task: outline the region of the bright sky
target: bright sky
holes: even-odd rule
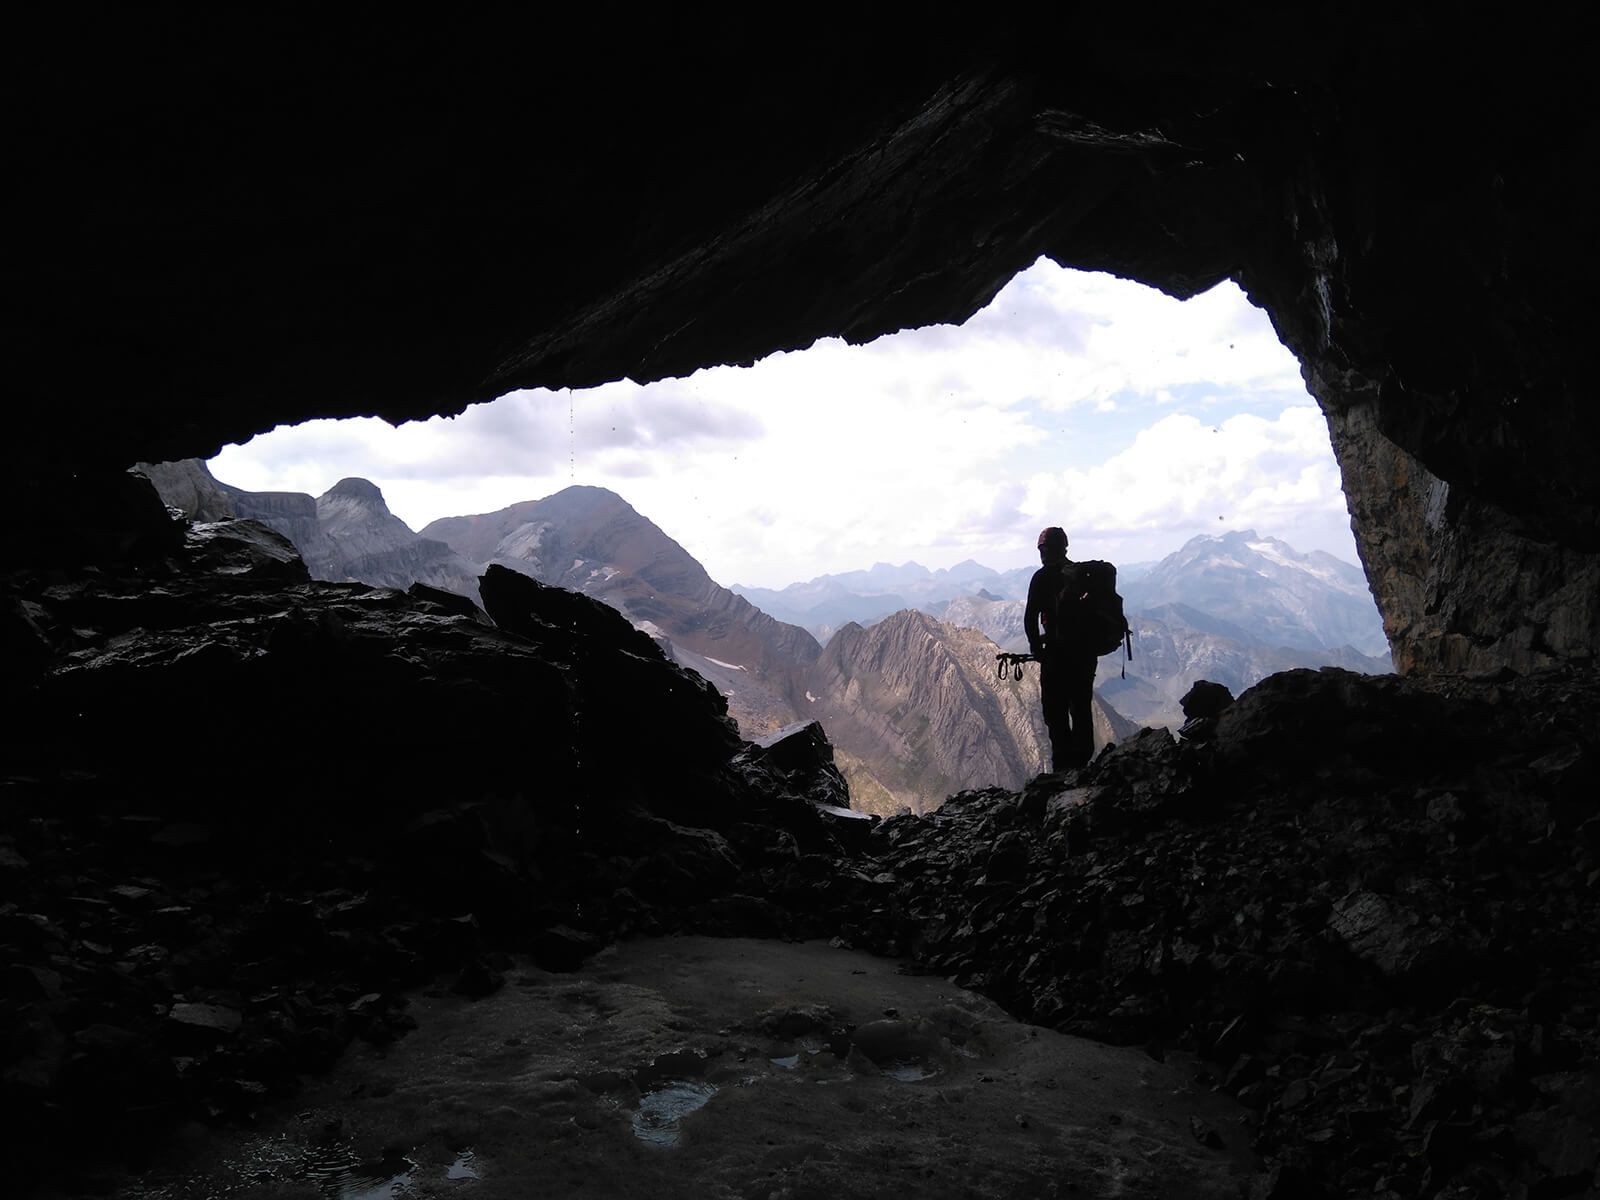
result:
[[[908,330],[855,347],[833,338],[741,368],[719,367],[644,386],[626,380],[583,391],[520,390],[452,417],[392,426],[374,417],[280,428],[224,450],[210,464],[217,478],[246,489],[321,493],[348,475],[378,483],[392,511],[416,530],[437,517],[488,512],[578,483],[611,488],[677,540],[721,583],[776,587],[824,574],[913,559],[934,569],[971,558],[998,569],[1035,563],[1038,528],[1060,523],[1070,534],[1073,555],[1128,563],[1160,558],[1194,535],[1246,528],[1358,562],[1325,422],[1266,317],[1230,282],[1186,302],[1108,275],[1065,270],[1041,258],[964,325]]]

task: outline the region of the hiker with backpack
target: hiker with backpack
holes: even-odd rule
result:
[[[1041,663],[1040,685],[1043,714],[1051,741],[1053,770],[1058,771],[1086,766],[1093,754],[1092,695],[1098,657],[1129,644],[1127,624],[1115,585],[1116,567],[1102,561],[1075,563],[1067,558],[1068,537],[1061,527],[1049,527],[1040,532],[1037,544],[1042,564],[1030,581],[1024,616],[1024,629],[1032,655]]]

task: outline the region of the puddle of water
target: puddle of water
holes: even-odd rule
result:
[[[635,1084],[643,1090],[665,1081],[675,1081],[683,1077],[704,1075],[707,1065],[706,1051],[693,1049],[680,1049],[660,1055],[652,1059],[648,1065],[635,1072]]]
[[[684,1118],[704,1106],[718,1089],[712,1084],[674,1080],[644,1095],[632,1119],[632,1130],[635,1136],[646,1143],[662,1147],[676,1146],[680,1140],[679,1125]]]
[[[304,1177],[315,1184],[321,1192],[332,1200],[391,1200],[410,1195],[418,1164],[401,1153],[388,1153],[378,1162],[364,1163],[345,1146],[333,1145],[308,1150],[304,1167]]]
[[[772,1064],[786,1070],[791,1070],[797,1068],[799,1061],[800,1055],[798,1054],[781,1057],[776,1057],[769,1059]]]
[[[375,1161],[362,1161],[347,1144],[337,1143],[314,1147],[301,1147],[281,1136],[257,1141],[237,1157],[226,1162],[221,1173],[154,1184],[139,1183],[118,1193],[120,1200],[225,1200],[253,1186],[300,1181],[310,1183],[325,1200],[406,1200],[417,1195],[418,1163],[405,1153],[394,1151]],[[475,1153],[468,1147],[445,1170],[446,1180],[479,1180]]]
[[[937,1072],[926,1064],[914,1062],[890,1062],[880,1068],[887,1077],[903,1082],[914,1082],[933,1077]]]

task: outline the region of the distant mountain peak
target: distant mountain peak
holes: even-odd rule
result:
[[[319,499],[339,499],[357,502],[372,507],[380,508],[387,514],[388,510],[380,488],[369,480],[359,477],[345,477],[335,484]]]
[[[885,630],[894,630],[903,626],[916,627],[935,632],[943,628],[942,624],[929,614],[913,608],[906,608],[891,614],[876,624],[874,628]]]
[[[595,501],[611,501],[626,507],[632,507],[621,495],[605,488],[593,485],[579,485],[573,484],[552,494],[545,500],[553,500],[562,498],[573,499],[587,499]]]
[[[1130,614],[1152,611],[1168,604],[1182,604],[1211,620],[1222,619],[1262,646],[1329,651],[1348,643],[1366,655],[1379,656],[1388,649],[1382,623],[1361,569],[1324,553],[1306,554],[1280,539],[1249,529],[1196,537],[1121,589]]]

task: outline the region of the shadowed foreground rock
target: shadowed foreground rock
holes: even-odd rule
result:
[[[1600,688],[1584,672],[1415,682],[1329,670],[1275,675],[1222,710],[1206,743],[1147,729],[1079,772],[955,797],[936,813],[877,822],[828,812],[844,798],[825,738],[811,725],[751,746],[735,737],[720,696],[605,606],[507,571],[483,577],[490,618],[458,595],[311,582],[271,532],[248,521],[159,529],[154,515],[114,570],[14,574],[5,580],[0,625],[15,668],[5,676],[1,937],[6,963],[0,1096],[45,1165],[93,1128],[105,1153],[140,1155],[179,1117],[245,1118],[336,1060],[351,1038],[384,1045],[411,1027],[404,993],[430,979],[469,997],[498,989],[514,953],[568,971],[618,937],[681,931],[771,937],[832,935],[982,991],[1020,1018],[1117,1043],[1194,1049],[1212,1062],[1209,1078],[1260,1115],[1254,1133],[1273,1170],[1265,1195],[1535,1196],[1583,1193],[1596,1168],[1600,891]]]
[[[1214,1080],[1260,1114],[1257,1147],[1279,1161],[1282,1195],[1585,1195],[1597,1167],[1600,978],[1593,935],[1600,926],[1600,809],[1595,800],[1597,688],[1589,675],[1557,674],[1496,682],[1440,681],[1430,687],[1330,670],[1272,676],[1219,717],[1214,743],[1194,747],[1150,730],[1068,778],[1042,777],[1022,793],[968,792],[927,817],[886,820],[875,836],[884,886],[872,911],[846,923],[851,944],[902,955],[999,1000],[1013,1012],[1055,1028],[1116,1042],[1197,1049],[1214,1062]]]
[[[784,935],[823,932],[799,913],[822,902],[842,849],[831,831],[839,824],[789,785],[842,803],[826,786],[825,740],[791,750],[781,770],[736,737],[721,697],[603,604],[497,569],[484,577],[484,596],[499,625],[462,597],[418,585],[408,591],[312,582],[285,539],[251,520],[188,525],[121,570],[8,577],[1,609],[9,658],[0,844],[0,947],[7,965],[0,1092],[21,1136],[42,1148],[22,1173],[52,1164],[60,1148],[94,1128],[104,1150],[131,1153],[180,1116],[243,1116],[334,1061],[352,1036],[383,1044],[409,1028],[399,993],[441,973],[463,994],[494,991],[513,949],[554,970],[570,969],[618,935],[685,928]],[[755,895],[771,884],[798,898],[788,909]]]

